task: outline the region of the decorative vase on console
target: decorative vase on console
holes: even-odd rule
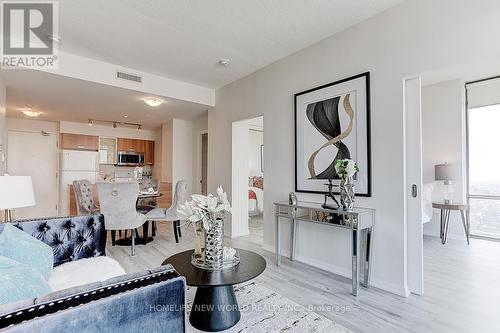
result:
[[[340,203],[343,210],[349,211],[354,208],[355,199],[354,178],[355,175],[359,170],[357,163],[350,159],[344,159],[336,161],[335,169],[337,173],[341,178],[340,189]]]
[[[196,194],[191,196],[191,200],[180,205],[179,212],[185,216],[188,222],[194,226],[195,234],[195,247],[191,262],[196,267],[208,270],[221,270],[225,268],[233,267],[239,263],[239,259],[234,249],[224,246],[224,217],[227,212],[231,212],[231,207],[226,195],[221,186],[217,187],[217,197],[210,194],[206,196]],[[205,238],[201,247],[201,238]]]

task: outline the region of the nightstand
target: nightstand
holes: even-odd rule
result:
[[[440,237],[443,245],[445,244],[447,239],[449,220],[451,211],[459,211],[461,216],[463,226],[466,238],[468,244],[470,244],[469,239],[470,226],[468,210],[469,208],[467,204],[461,203],[432,203],[432,207],[440,210]]]

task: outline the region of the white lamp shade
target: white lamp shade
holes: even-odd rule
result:
[[[33,206],[36,204],[33,189],[32,180],[30,176],[0,176],[0,209],[12,209],[16,208]]]

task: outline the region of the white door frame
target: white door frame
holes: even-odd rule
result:
[[[404,229],[406,246],[405,247],[405,279],[407,287],[407,295],[410,292],[420,295],[424,294],[423,253],[422,196],[421,193],[423,185],[422,176],[422,125],[421,114],[421,76],[411,76],[403,79],[403,102],[404,158],[404,177],[405,199],[404,209],[405,213],[405,220]]]
[[[198,134],[197,154],[199,161],[197,168],[197,181],[198,185],[199,193],[202,193],[202,180],[203,174],[202,176],[203,169],[202,171],[203,155],[203,135],[207,133],[208,141],[209,139],[208,130],[200,130]],[[208,190],[208,146],[207,148],[207,192]]]
[[[232,211],[231,216],[231,237],[237,237],[249,234],[248,221],[249,216],[248,205],[248,160],[249,134],[248,125],[246,120],[234,121],[232,124],[232,141],[231,192]]]

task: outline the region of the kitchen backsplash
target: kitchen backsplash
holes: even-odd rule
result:
[[[134,178],[133,172],[136,167],[126,167],[110,165],[101,164],[99,167],[99,177],[98,181],[104,182],[105,181],[128,181]],[[153,168],[150,166],[143,166],[143,177],[148,178],[152,177],[153,172]]]

